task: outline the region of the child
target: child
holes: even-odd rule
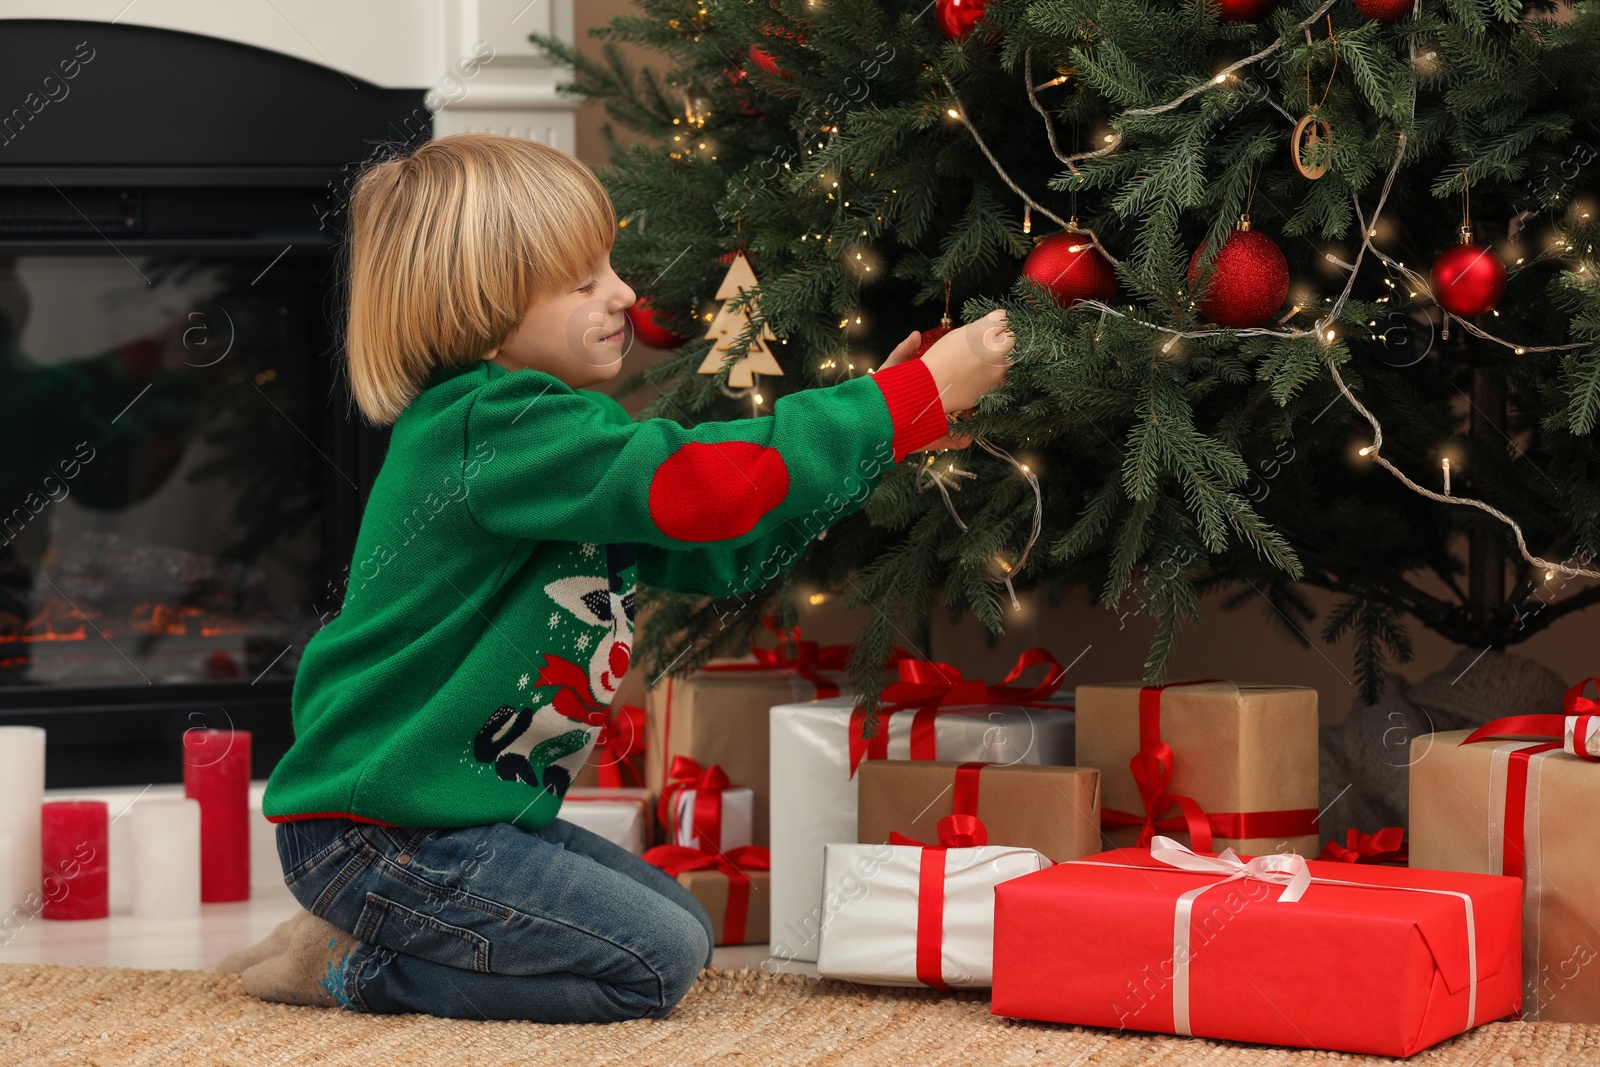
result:
[[[508,137],[458,134],[369,169],[356,185],[350,208],[348,363],[356,403],[371,422],[394,425],[389,450],[364,510],[343,608],[305,648],[293,691],[294,744],[270,777],[265,797],[289,889],[307,910],[220,966],[261,999],[372,1011],[553,1022],[599,1022],[667,1014],[710,960],[713,935],[704,909],[673,879],[617,846],[555,817],[597,731],[565,715],[607,708],[631,662],[635,582],[708,597],[752,590],[800,552],[817,530],[797,520],[852,513],[885,468],[946,438],[946,412],[966,409],[1003,380],[1013,342],[1000,313],[944,337],[918,360],[914,333],[876,373],[778,399],[771,416],[685,427],[667,418],[636,422],[612,399],[584,388],[616,376],[624,353],[623,312],[636,298],[608,264],[616,224],[607,194],[584,166],[556,149]]]

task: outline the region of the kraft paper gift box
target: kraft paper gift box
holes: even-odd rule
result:
[[[1290,851],[1309,856],[1318,853],[1318,718],[1316,689],[1291,686],[1240,685],[1222,680],[1151,686],[1132,683],[1085,685],[1077,688],[1077,763],[1101,769],[1102,824],[1115,846],[1134,846],[1158,833],[1185,841],[1198,851],[1214,852],[1230,847],[1247,854]],[[1211,834],[1212,841],[1190,841],[1191,825]],[[1135,773],[1153,798],[1148,811]],[[1129,767],[1139,755],[1137,772]]]
[[[1521,1001],[1521,883],[1513,878],[1312,860],[1303,862],[1308,880],[1297,897],[1291,882],[1298,855],[1274,854],[1243,863],[1229,851],[1223,857],[1199,856],[1158,835],[1152,849],[1120,849],[1060,865],[997,885],[992,1013],[1012,1018],[1389,1056],[1407,1056],[1471,1028],[1516,1013]]]
[[[654,847],[645,853],[644,859],[674,876],[705,908],[712,925],[716,945],[734,945],[765,942],[769,921],[770,882],[768,850],[748,846],[717,852],[707,852],[676,845]]]
[[[1073,718],[1070,694],[1058,694],[1037,706],[970,703],[952,703],[881,715],[879,732],[869,744],[860,740],[862,726],[853,698],[841,697],[773,707],[770,712],[772,905],[771,951],[779,959],[816,961],[820,928],[825,916],[822,876],[824,846],[833,843],[854,843],[857,836],[857,781],[854,764],[871,759],[919,759],[1067,765],[1073,762]],[[977,680],[960,680],[968,692],[985,690]],[[928,661],[900,661],[901,679],[917,664]],[[933,664],[957,678],[961,675],[948,665]],[[884,689],[884,697],[893,700],[893,687]]]
[[[824,646],[825,655],[802,652],[802,663],[789,665],[772,650],[762,649],[761,657],[719,658],[682,678],[667,677],[648,690],[646,732],[646,786],[659,794],[669,782],[673,758],[688,756],[704,766],[720,765],[732,781],[753,791],[753,844],[768,846],[769,765],[768,708],[850,692],[844,667],[849,646]]]
[[[1496,738],[1491,728],[1489,739],[1465,744],[1472,731],[1452,731],[1420,736],[1412,744],[1410,775],[1410,865],[1415,868],[1517,876],[1524,880],[1522,965],[1524,1019],[1581,1023],[1600,1023],[1600,858],[1589,839],[1592,814],[1600,807],[1600,766],[1562,750],[1560,735],[1538,741]]]
[[[573,787],[567,791],[559,814],[560,818],[591,831],[636,855],[642,855],[648,845],[651,823],[650,808],[651,792],[645,789],[592,789]]]
[[[825,849],[823,899],[837,898],[840,906],[824,912],[817,965],[820,976],[881,985],[926,986],[940,989],[988,987],[992,976],[995,885],[1048,867],[1051,861],[1033,849],[974,844],[964,848],[881,844],[828,844]],[[972,840],[944,836],[937,839],[961,846]]]
[[[1030,848],[1059,863],[1101,851],[1099,789],[1100,773],[1094,768],[1022,764],[1012,765],[885,760],[864,762],[859,768],[857,840],[862,844],[887,843],[892,832],[922,840],[934,840],[940,820],[956,812],[976,816],[985,826],[988,845]]]

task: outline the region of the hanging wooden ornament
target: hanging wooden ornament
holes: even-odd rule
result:
[[[721,304],[705,336],[715,342],[698,369],[698,373],[715,375],[721,371],[730,351],[759,313],[757,297],[736,308],[731,305],[746,292],[758,288],[758,281],[744,254],[735,253],[728,271],[714,296]],[[776,360],[769,343],[778,340],[769,325],[764,324],[750,341],[744,356],[735,362],[729,372],[727,383],[730,387],[747,388],[754,386],[753,374],[783,375],[783,370]]]
[[[1333,66],[1322,99],[1298,121],[1291,136],[1290,152],[1292,165],[1301,177],[1311,180],[1320,179],[1330,171],[1328,158],[1332,137],[1331,127],[1321,113],[1331,89],[1338,66],[1338,47],[1329,16],[1329,40],[1333,45]],[[1309,106],[1311,96],[1310,63],[1308,59],[1306,70],[1306,98]]]

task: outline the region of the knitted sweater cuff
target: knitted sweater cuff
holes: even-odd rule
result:
[[[894,427],[892,442],[894,460],[897,464],[908,454],[924,447],[945,434],[948,429],[948,419],[943,409],[935,380],[922,359],[916,358],[873,372],[872,377],[883,393]]]

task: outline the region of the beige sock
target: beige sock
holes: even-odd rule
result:
[[[216,973],[225,974],[239,973],[258,962],[288,951],[291,933],[309,913],[303,908],[298,908],[294,915],[280,923],[261,941],[256,944],[229,954],[222,959],[216,968]]]
[[[241,976],[246,992],[261,999],[276,1002],[326,1007],[341,1006],[348,1002],[343,971],[346,957],[362,944],[348,933],[308,912],[290,932],[287,950],[256,963],[242,971]]]

